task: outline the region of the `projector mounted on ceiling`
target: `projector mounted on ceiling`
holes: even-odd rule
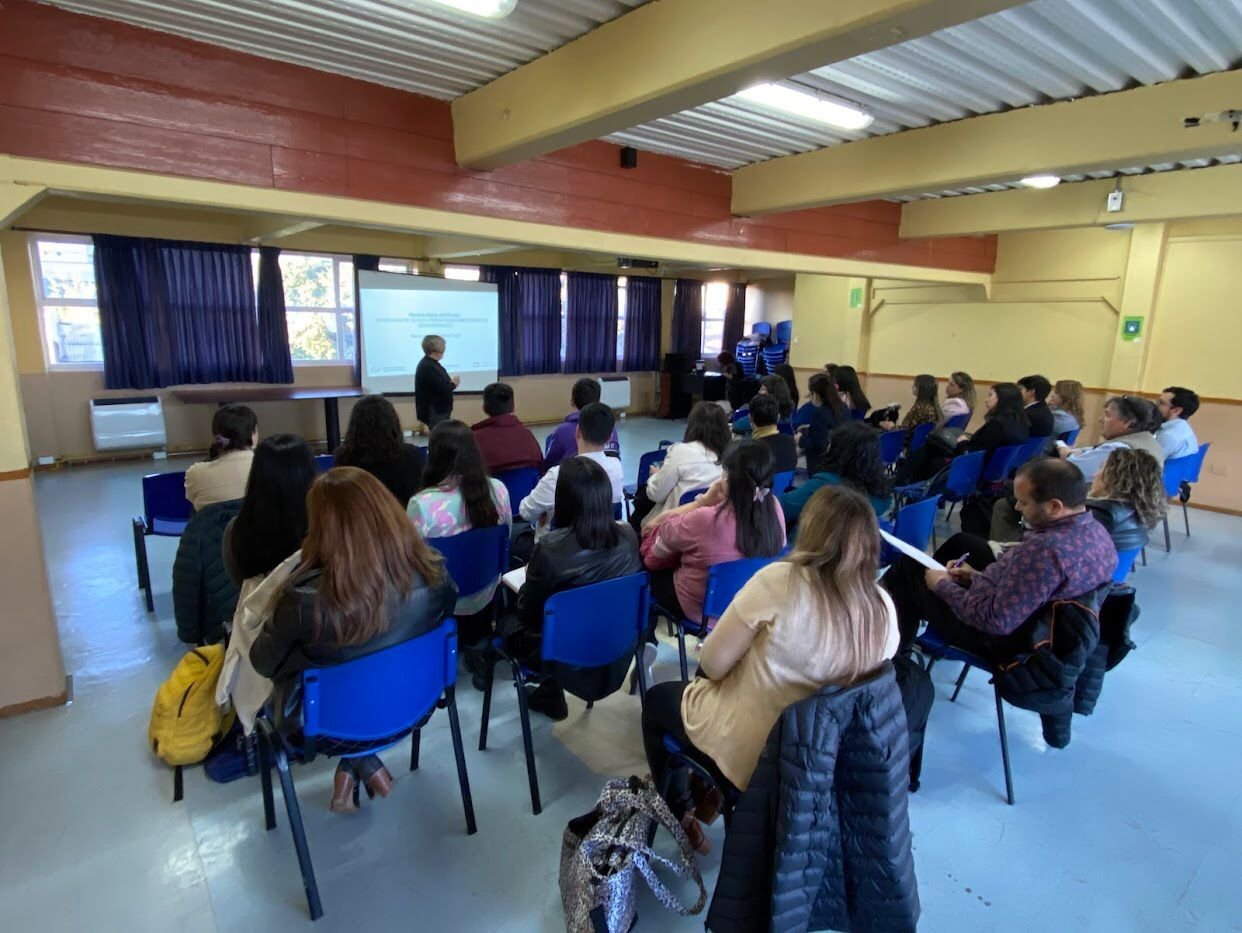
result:
[[[650,270],[654,271],[659,269],[659,262],[650,260],[624,257],[618,257],[617,262],[618,268],[625,269]]]

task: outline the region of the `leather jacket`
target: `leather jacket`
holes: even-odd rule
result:
[[[1149,543],[1149,529],[1145,527],[1131,503],[1117,500],[1092,498],[1087,500],[1087,506],[1093,515],[1109,532],[1115,547],[1119,552],[1144,547]]]
[[[521,628],[529,632],[542,632],[544,605],[549,597],[560,591],[639,572],[644,569],[639,554],[637,535],[627,523],[617,522],[618,540],[614,547],[597,550],[588,550],[581,547],[571,529],[557,528],[544,535],[535,547],[528,565],[526,580],[517,598],[517,614]]]

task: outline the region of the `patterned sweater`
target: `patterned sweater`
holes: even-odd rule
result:
[[[984,571],[972,577],[968,587],[951,580],[941,580],[934,591],[945,601],[963,623],[992,634],[1008,634],[1015,630],[1040,607],[1053,600],[1076,597],[1090,592],[1111,579],[1117,563],[1117,553],[1108,532],[1088,511],[1029,529],[1020,544],[1005,551],[998,560]]]

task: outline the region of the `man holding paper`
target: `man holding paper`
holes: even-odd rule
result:
[[[1079,468],[1060,460],[1042,459],[1030,462],[1019,471],[1014,486],[1018,509],[1029,527],[1022,542],[995,558],[985,539],[957,534],[936,552],[936,561],[944,564],[943,570],[929,567],[907,555],[896,562],[882,580],[896,603],[904,644],[913,638],[921,620],[950,644],[987,657],[994,655],[997,638],[1013,633],[1044,604],[1057,599],[1070,599],[1088,594],[1111,579],[1118,557],[1107,530],[1085,509],[1087,487]]]

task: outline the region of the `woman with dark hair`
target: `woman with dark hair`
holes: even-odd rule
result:
[[[654,780],[661,787],[670,761],[663,739],[671,735],[687,755],[708,770],[720,788],[746,790],[771,731],[785,709],[831,685],[849,686],[868,678],[898,648],[899,632],[893,602],[876,582],[880,542],[875,514],[863,496],[839,486],[821,489],[806,506],[798,540],[789,556],[758,571],[735,597],[701,647],[699,676],[688,684],[678,681],[657,684],[646,693],[642,717],[644,745]],[[709,850],[699,819],[711,823],[721,799],[703,786],[687,788],[684,778],[673,782],[668,803],[687,831],[691,843],[701,854]]]
[[[791,398],[792,406],[792,410],[797,411],[800,401],[800,394],[794,369],[788,363],[778,365],[773,371],[773,374],[779,376],[785,381]]]
[[[929,374],[920,374],[914,378],[911,390],[915,400],[899,426],[908,433],[918,426],[926,423],[935,424],[940,423],[942,415],[938,395],[938,382],[935,377]],[[879,427],[885,430],[892,430],[898,427],[896,423],[889,421],[880,422]]]
[[[871,404],[861,386],[857,372],[853,366],[844,365],[837,367],[834,378],[842,401],[850,410],[852,417],[861,420],[871,408]]]
[[[816,471],[828,447],[830,435],[833,429],[851,421],[850,411],[843,402],[835,384],[827,373],[815,373],[809,379],[810,403],[813,407],[805,427],[799,430],[798,441],[800,448],[805,452],[807,470],[812,473]]]
[[[386,488],[372,475],[355,467],[340,467],[318,477],[307,496],[308,528],[297,569],[281,591],[273,616],[263,624],[248,654],[256,672],[275,681],[271,704],[282,733],[296,733],[301,719],[295,690],[303,670],[343,663],[396,645],[433,630],[451,615],[456,589],[438,556],[421,538]],[[340,758],[330,808],[335,812],[354,811],[353,788],[361,781],[370,793],[385,797],[390,793],[393,779],[377,755]],[[321,747],[324,753],[349,755],[350,747]]]
[[[210,504],[241,499],[244,495],[253,455],[253,448],[257,441],[257,418],[252,409],[244,405],[230,404],[218,408],[212,418],[213,441],[210,447],[207,460],[190,466],[185,472],[185,495],[196,511]]]
[[[223,542],[224,565],[233,581],[240,586],[245,580],[264,577],[300,548],[307,529],[306,495],[317,475],[312,452],[305,440],[294,434],[278,434],[265,439],[255,448],[253,462],[240,512],[226,527]]]
[[[1124,448],[1144,450],[1153,456],[1162,468],[1165,458],[1163,449],[1155,436],[1160,424],[1159,413],[1154,404],[1144,399],[1132,396],[1116,396],[1107,401],[1099,421],[1102,442],[1094,447],[1070,448],[1058,440],[1056,447],[1057,455],[1079,467],[1086,481],[1090,483],[1100,471],[1113,450]]]
[[[664,512],[677,506],[682,495],[693,489],[709,486],[721,476],[721,459],[732,438],[727,415],[720,406],[703,400],[695,404],[690,413],[682,442],[670,446],[662,464],[655,465],[646,481],[646,485],[638,490],[630,523],[639,532]]]
[[[598,463],[583,457],[573,457],[561,464],[555,491],[555,513],[558,525],[536,542],[527,567],[525,581],[518,594],[516,613],[501,626],[509,652],[530,669],[539,669],[544,607],[547,599],[558,592],[642,571],[637,534],[626,524],[613,520],[611,479]],[[546,677],[538,687],[528,690],[528,707],[559,722],[568,715],[564,691],[555,678],[558,672],[545,671]],[[610,672],[619,684],[629,666],[628,657],[619,671]],[[590,676],[590,672],[580,672],[578,676]]]
[[[662,513],[644,532],[641,554],[651,574],[652,597],[666,610],[694,622],[700,622],[709,569],[712,565],[746,557],[773,557],[785,546],[784,518],[770,490],[774,474],[772,454],[760,441],[744,440],[729,446],[723,458],[723,476],[694,501]]]
[[[879,450],[879,433],[864,422],[848,420],[832,431],[828,447],[814,474],[802,485],[778,497],[787,528],[797,524],[805,507],[815,493],[824,486],[848,486],[867,496],[877,515],[884,515],[892,506],[891,485]]]
[[[404,509],[412,495],[420,489],[424,460],[422,452],[415,446],[404,442],[399,418],[395,408],[389,400],[381,395],[369,395],[359,400],[352,410],[345,439],[334,453],[333,466],[354,466],[365,470],[375,476],[391,491]]]
[[[930,479],[958,454],[980,451],[989,452],[1000,447],[1024,444],[1029,438],[1029,426],[1020,390],[1015,383],[996,383],[987,396],[985,422],[975,434],[962,433],[953,445],[939,436],[941,432],[935,432],[924,445],[900,463],[897,470],[895,481],[898,486]]]
[[[452,536],[472,529],[512,524],[512,512],[507,490],[502,482],[488,476],[472,431],[465,423],[451,419],[438,423],[430,435],[427,463],[423,475],[423,489],[410,499],[407,511],[416,529],[423,537],[432,539]],[[478,592],[460,594],[455,608],[460,630],[460,640],[463,645],[472,645],[488,635],[490,630],[490,606],[498,578]]]
[[[779,417],[781,422],[791,422],[795,409],[793,397],[790,393],[788,383],[780,375],[770,374],[761,378],[758,394],[766,394],[775,397],[778,403]],[[742,434],[748,434],[753,430],[748,411],[744,409],[735,413],[735,419],[732,426],[735,433]]]

